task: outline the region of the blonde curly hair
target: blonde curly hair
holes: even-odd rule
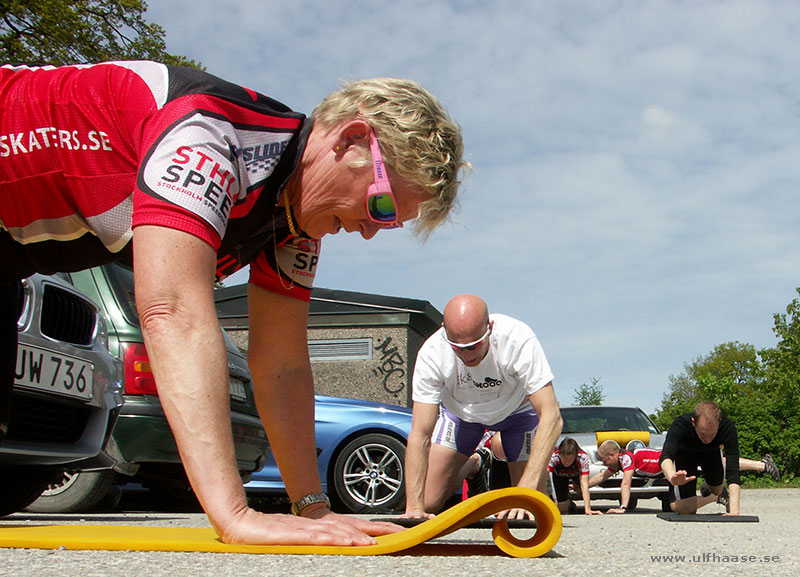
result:
[[[452,120],[436,98],[414,81],[392,78],[378,78],[344,83],[341,89],[329,95],[313,110],[312,117],[316,125],[328,130],[347,120],[362,118],[372,127],[379,141],[386,164],[402,178],[428,192],[431,197],[420,204],[418,215],[413,230],[424,239],[445,221],[455,204],[462,171],[470,165],[462,159],[463,145],[460,127]],[[369,161],[365,150],[365,160]]]

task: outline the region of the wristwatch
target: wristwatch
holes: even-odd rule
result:
[[[330,501],[327,495],[323,493],[314,493],[307,495],[291,504],[291,513],[296,516],[299,516],[303,509],[313,504],[319,503],[323,503],[330,509]]]

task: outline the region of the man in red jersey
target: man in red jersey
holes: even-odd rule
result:
[[[631,452],[622,450],[617,442],[613,440],[606,440],[598,446],[598,456],[608,468],[604,472],[593,475],[589,481],[589,487],[598,485],[622,470],[623,476],[621,484],[620,507],[609,509],[607,513],[618,514],[625,513],[629,505],[631,492],[632,480],[634,476],[656,477],[661,475],[659,462],[660,450],[641,448]]]
[[[134,266],[137,305],[155,379],[190,481],[214,528],[226,543],[363,545],[375,542],[371,536],[397,530],[396,526],[332,515],[320,488],[314,446],[314,391],[306,338],[308,304],[322,236],[344,229],[370,239],[382,228],[395,228],[416,217],[417,229],[426,235],[445,219],[455,200],[462,161],[461,132],[433,96],[410,80],[377,79],[348,83],[325,99],[309,118],[266,96],[199,71],[149,62],[117,62],[61,68],[0,66],[0,299],[13,304],[19,289],[19,280],[33,273],[76,270],[117,260]],[[294,517],[263,515],[248,507],[235,462],[229,418],[227,360],[213,300],[214,282],[249,264],[250,364],[258,407],[293,505]],[[6,310],[1,317],[0,434],[5,431],[16,351],[16,315]]]

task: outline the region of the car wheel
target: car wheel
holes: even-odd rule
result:
[[[48,484],[42,495],[27,507],[28,511],[43,513],[74,513],[92,510],[105,499],[111,488],[115,479],[115,473],[111,470],[102,470],[89,472],[66,472],[57,480]]]
[[[354,439],[345,446],[336,459],[334,471],[334,500],[348,511],[354,513],[372,513],[397,509],[402,506],[405,498],[404,481],[405,444],[387,434],[371,433]]]
[[[10,468],[0,470],[0,517],[23,510],[40,496],[54,477],[53,471],[41,471]]]

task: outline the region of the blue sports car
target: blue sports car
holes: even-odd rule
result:
[[[386,512],[404,507],[404,466],[406,441],[411,429],[411,410],[404,407],[353,399],[317,395],[316,400],[316,438],[319,473],[323,489],[330,497],[336,509],[354,513]],[[262,471],[254,473],[245,488],[248,493],[286,493],[276,462],[270,454]]]

